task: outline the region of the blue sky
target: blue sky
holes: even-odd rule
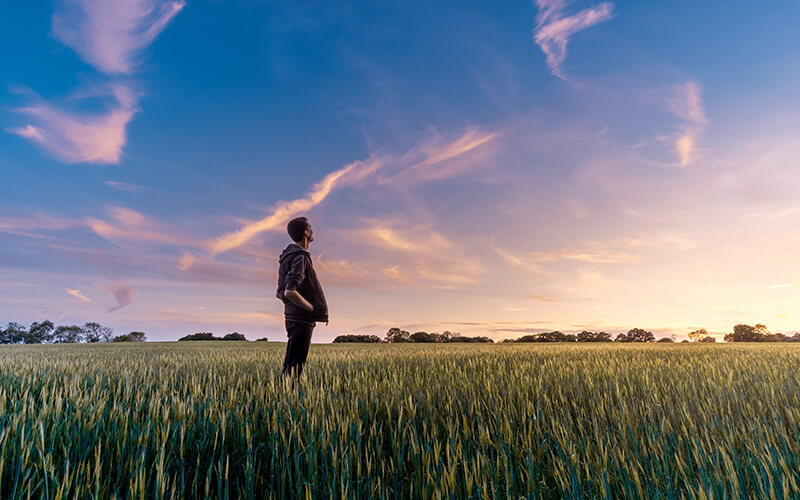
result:
[[[508,338],[539,330],[650,328],[660,335],[681,335],[702,326],[720,336],[735,324],[762,322],[777,331],[794,331],[800,323],[795,221],[800,214],[797,192],[799,37],[794,26],[800,7],[787,2],[767,8],[743,2],[417,2],[227,2],[143,0],[59,0],[52,3],[9,3],[0,19],[0,42],[4,48],[0,117],[0,320],[26,322],[47,318],[64,323],[98,320],[122,332],[140,329],[163,341],[203,329],[283,339],[280,304],[273,298],[275,258],[286,243],[285,222],[294,215],[309,215],[318,238],[311,249],[331,303],[332,323],[317,330],[315,341],[328,341],[340,333],[383,333],[391,326]]]

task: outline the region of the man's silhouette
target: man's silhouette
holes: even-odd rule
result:
[[[277,296],[284,304],[285,323],[288,339],[283,371],[284,378],[288,378],[293,374],[300,375],[307,358],[313,330],[317,321],[328,322],[328,309],[325,297],[313,266],[308,248],[310,243],[314,241],[312,228],[307,218],[300,217],[290,220],[287,226],[288,234],[294,242],[285,248],[279,258],[279,266]]]

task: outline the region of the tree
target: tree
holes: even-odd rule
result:
[[[392,327],[394,328],[389,329],[385,337],[386,342],[395,343],[406,342],[410,342],[410,336],[409,332],[396,327]]]
[[[187,335],[178,339],[180,341],[194,341],[215,340],[219,340],[219,338],[214,336],[213,333],[207,332],[200,332],[193,334]]]
[[[445,331],[441,334],[441,338],[443,342],[448,342],[453,341],[451,340],[460,336],[460,333],[456,332]]]
[[[124,335],[115,336],[110,342],[143,342],[146,340],[146,336],[144,332],[134,331]]]
[[[114,339],[113,329],[101,325],[95,322],[87,322],[82,326],[85,341],[92,343],[98,342],[102,340],[109,342]]]
[[[653,342],[655,339],[654,335],[650,332],[643,329],[637,328],[633,328],[625,334],[620,333],[616,338],[615,341],[620,342]]]
[[[769,331],[765,325],[761,324],[757,324],[754,326],[743,324],[738,324],[733,327],[733,332],[725,335],[724,338],[725,342],[759,342],[764,340],[767,335],[769,335]]]
[[[28,334],[28,332],[23,325],[21,325],[15,322],[9,322],[4,330],[0,331],[0,343],[9,344],[16,344],[24,342]]]
[[[672,343],[674,342],[672,338],[668,337],[662,337],[656,342],[661,343]]]
[[[599,332],[583,331],[578,334],[576,338],[577,342],[612,342],[611,334],[604,332]]]
[[[44,320],[46,321],[32,323],[29,329],[27,338],[26,339],[26,343],[44,343],[49,342],[52,340],[54,325],[50,320]]]
[[[245,341],[247,340],[245,336],[244,335],[237,332],[232,332],[234,333],[225,334],[227,335],[223,336],[222,340],[231,341]]]
[[[146,341],[146,334],[143,332],[137,331],[133,331],[128,334],[127,335],[136,342],[142,342]]]
[[[491,338],[483,336],[475,337],[469,337],[463,336],[457,335],[459,336],[451,337],[448,341],[448,343],[492,343],[494,342]]]
[[[432,334],[422,331],[413,333],[409,338],[411,342],[422,343],[437,343],[437,338],[436,334]]]
[[[704,328],[700,328],[689,333],[688,336],[691,341],[695,342],[700,341],[700,339],[704,338],[708,336],[708,331]]]
[[[336,337],[333,341],[335,343],[381,343],[382,341],[377,335],[357,334],[351,334],[349,335],[341,335]]]
[[[710,336],[706,336],[698,340],[697,341],[697,342],[706,343],[714,343],[716,342],[716,338]]]
[[[60,325],[55,330],[53,334],[54,343],[77,343],[82,340],[83,332],[82,327],[75,325],[68,326]]]
[[[268,340],[268,338],[267,337],[263,337],[255,340],[258,342],[260,341],[263,342],[267,342]]]

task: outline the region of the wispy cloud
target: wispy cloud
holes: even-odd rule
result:
[[[375,183],[385,185],[416,184],[434,181],[453,177],[475,167],[477,163],[475,156],[465,156],[469,153],[495,140],[500,134],[496,132],[483,131],[477,128],[469,128],[462,134],[454,139],[450,139],[436,135],[424,144],[395,159],[392,164]],[[454,161],[457,159],[465,161]]]
[[[137,56],[148,47],[185,5],[183,0],[174,1],[154,0],[62,0],[59,12],[53,16],[52,27],[55,36],[74,50],[82,59],[102,72],[110,74],[130,74],[137,65]]]
[[[29,117],[31,123],[18,127],[5,129],[9,132],[25,138],[65,163],[77,163],[82,162],[104,164],[115,164],[120,162],[123,148],[126,142],[126,127],[138,110],[136,94],[124,86],[119,84],[97,89],[87,97],[95,98],[100,97],[107,101],[106,111],[99,114],[93,113],[69,111],[37,97],[31,105],[15,109],[17,113]],[[77,96],[83,98],[88,96]]]
[[[263,232],[280,228],[293,217],[310,209],[324,201],[334,189],[359,182],[382,165],[381,159],[371,158],[365,161],[357,161],[326,175],[323,179],[313,186],[311,190],[305,197],[289,201],[283,201],[276,204],[268,215],[258,221],[246,225],[240,229],[217,238],[211,245],[211,254],[216,255],[242,246],[254,237]]]
[[[563,71],[563,66],[567,53],[567,46],[571,36],[584,29],[602,22],[608,21],[614,17],[614,4],[609,2],[603,2],[597,5],[580,11],[572,15],[567,15],[565,11],[569,0],[535,0],[538,10],[536,27],[534,31],[534,40],[541,48],[545,54],[548,66],[553,75],[567,81]]]
[[[113,284],[96,284],[97,287],[112,294],[116,302],[116,305],[109,308],[109,312],[115,311],[132,304],[135,293],[134,287],[122,284],[115,283]]]
[[[79,290],[75,289],[65,289],[66,293],[84,302],[88,303],[92,302],[92,300],[81,293]]]
[[[679,131],[672,139],[674,143],[674,151],[678,156],[682,167],[691,164],[699,157],[699,140],[706,127],[708,122],[702,100],[702,87],[699,83],[690,80],[681,85],[674,86],[671,90],[667,104],[670,111],[684,122]]]
[[[59,217],[54,217],[40,214],[33,217],[18,218],[12,217],[0,217],[0,233],[4,233],[40,239],[52,239],[48,236],[37,233],[41,230],[50,231],[59,231],[69,229],[81,225],[81,221],[75,219]]]
[[[123,191],[132,192],[136,193],[144,191],[146,187],[138,184],[121,182],[117,181],[108,180],[104,184],[112,188]]]
[[[385,155],[381,156],[374,155],[365,160],[355,162],[328,174],[311,189],[304,197],[289,201],[278,202],[264,218],[246,225],[238,230],[221,236],[210,244],[210,252],[212,256],[238,248],[263,232],[274,230],[283,230],[284,224],[293,217],[310,210],[321,203],[335,190],[373,180],[386,184],[391,182],[391,178],[372,179],[379,170],[390,170],[401,173],[437,165],[465,154],[494,139],[498,134],[481,132],[476,129],[470,129],[453,141],[435,140],[402,156]]]
[[[178,245],[190,245],[194,243],[191,238],[177,233],[174,229],[152,219],[137,211],[123,207],[112,207],[107,207],[108,217],[106,221],[91,216],[84,219],[86,226],[97,235],[121,247],[126,247],[131,244],[156,243]]]

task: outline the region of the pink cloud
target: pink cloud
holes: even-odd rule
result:
[[[540,12],[537,16],[537,23],[534,33],[534,40],[541,48],[545,54],[548,66],[553,75],[566,81],[567,79],[563,72],[563,66],[567,53],[567,45],[571,36],[580,31],[589,27],[614,18],[614,3],[604,2],[592,7],[582,10],[571,16],[566,16],[564,12],[568,2],[564,0],[534,0]]]
[[[680,160],[680,166],[686,166],[695,161],[699,156],[699,149],[698,144],[700,136],[705,129],[708,122],[702,100],[702,87],[698,82],[688,81],[684,84],[675,86],[667,103],[669,110],[684,121],[680,131],[674,137],[674,149]]]
[[[132,304],[135,293],[134,287],[122,284],[97,284],[96,286],[101,289],[110,293],[116,301],[116,306],[112,306],[109,310],[110,313]]]
[[[40,99],[29,106],[16,109],[17,112],[30,118],[32,123],[19,127],[12,128],[7,131],[25,138],[65,163],[82,163],[115,164],[120,162],[123,148],[126,142],[126,127],[138,110],[136,106],[136,95],[124,85],[114,85],[102,90],[99,94],[90,97],[109,97],[111,102],[106,111],[101,114],[73,112],[67,111],[55,105]]]
[[[130,74],[136,66],[136,58],[139,53],[148,47],[185,5],[183,0],[172,1],[158,0],[63,0],[61,10],[53,17],[52,28],[56,37],[74,50],[85,61],[104,73],[115,74]]]
[[[191,237],[181,234],[173,228],[152,219],[137,211],[123,207],[107,207],[108,219],[104,220],[93,217],[85,217],[84,222],[89,229],[99,236],[121,247],[125,247],[131,244],[158,243],[172,245],[185,245],[190,246],[197,243]]]

